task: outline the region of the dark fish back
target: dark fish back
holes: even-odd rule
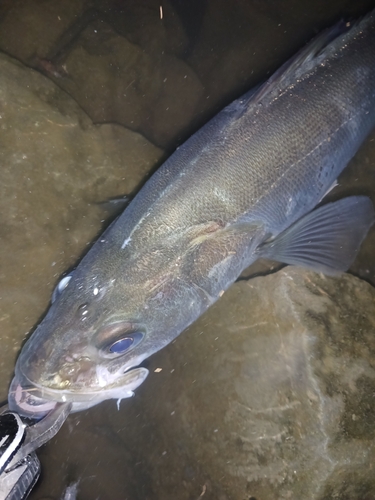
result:
[[[313,208],[319,201],[345,167],[375,123],[375,15],[373,13],[321,50],[321,41],[314,43],[258,91],[249,93],[226,108],[193,136],[167,160],[146,184],[106,236],[119,251],[129,244],[129,255],[147,249],[151,240],[156,245],[180,235],[190,228],[213,220],[224,226],[246,222],[262,224],[267,232],[276,235]]]

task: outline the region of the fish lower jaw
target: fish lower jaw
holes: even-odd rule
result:
[[[135,389],[142,384],[148,374],[148,369],[141,367],[135,368],[130,370],[125,373],[120,369],[112,374],[105,366],[97,365],[94,376],[93,371],[89,374],[80,373],[81,380],[77,384],[77,380],[71,381],[57,373],[53,376],[40,382],[32,381],[24,376],[15,377],[13,386],[36,402],[63,402],[73,402],[73,412],[75,406],[82,410],[108,399],[121,399],[133,396]]]

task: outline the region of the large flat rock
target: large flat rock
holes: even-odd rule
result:
[[[153,360],[151,369],[159,367],[163,370],[146,381],[131,413],[139,414],[137,439],[133,441],[151,478],[156,497],[165,500],[198,498],[203,484],[207,486],[206,498],[274,500],[289,499],[362,499],[375,497],[375,396],[375,291],[370,285],[350,275],[329,278],[295,268],[287,268],[270,276],[237,283],[193,326]],[[114,428],[120,428],[121,418],[115,413],[111,419]],[[119,434],[127,435],[128,428]]]

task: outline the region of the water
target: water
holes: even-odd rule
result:
[[[2,152],[1,187],[1,224],[0,312],[2,347],[0,354],[0,397],[5,400],[15,360],[24,339],[45,312],[52,290],[62,273],[73,266],[113,216],[96,203],[134,192],[164,157],[226,104],[268,76],[315,34],[344,16],[357,17],[374,7],[373,1],[286,1],[261,0],[229,2],[225,0],[126,1],[114,0],[105,2],[68,0],[56,3],[25,0],[10,2],[4,0],[0,5],[0,49],[24,64],[12,72],[8,63],[3,62],[3,104],[0,110]],[[40,452],[44,476],[30,499],[59,498],[66,485],[79,480],[78,498],[127,498],[131,500],[159,498],[156,479],[158,469],[163,474],[164,449],[156,449],[152,457],[145,457],[142,451],[156,433],[153,422],[145,423],[138,415],[146,389],[142,386],[137,392],[137,401],[124,401],[118,413],[113,401],[71,417],[57,437]],[[340,179],[340,185],[331,195],[335,199],[347,194],[367,194],[375,201],[375,136],[373,132]],[[181,480],[181,498],[230,498],[230,494],[217,490],[215,485],[198,482],[200,464],[190,464]],[[374,230],[372,230],[352,268],[352,272],[375,285]],[[64,92],[56,92],[55,86],[42,83],[39,75],[32,75],[26,67],[36,68]],[[97,123],[115,123],[115,126],[93,127],[82,109]],[[247,275],[265,270],[261,263],[248,271]],[[152,366],[157,369],[159,356],[152,359]],[[158,379],[155,373],[153,385],[157,392]]]

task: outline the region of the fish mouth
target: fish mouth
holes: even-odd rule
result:
[[[133,391],[143,383],[149,373],[147,369],[143,367],[136,367],[128,370],[111,383],[103,383],[98,386],[81,388],[77,390],[67,388],[65,389],[55,389],[29,380],[18,368],[11,384],[8,395],[9,408],[23,416],[36,419],[42,418],[49,412],[59,403],[72,402],[72,412],[82,411],[96,405],[105,400],[110,399],[115,399],[119,400],[130,397],[134,395]]]
[[[51,411],[55,408],[58,402],[50,399],[45,399],[40,396],[37,389],[24,381],[21,382],[19,377],[15,376],[11,383],[8,394],[8,404],[10,410],[18,413],[19,415],[37,420],[43,418]]]

